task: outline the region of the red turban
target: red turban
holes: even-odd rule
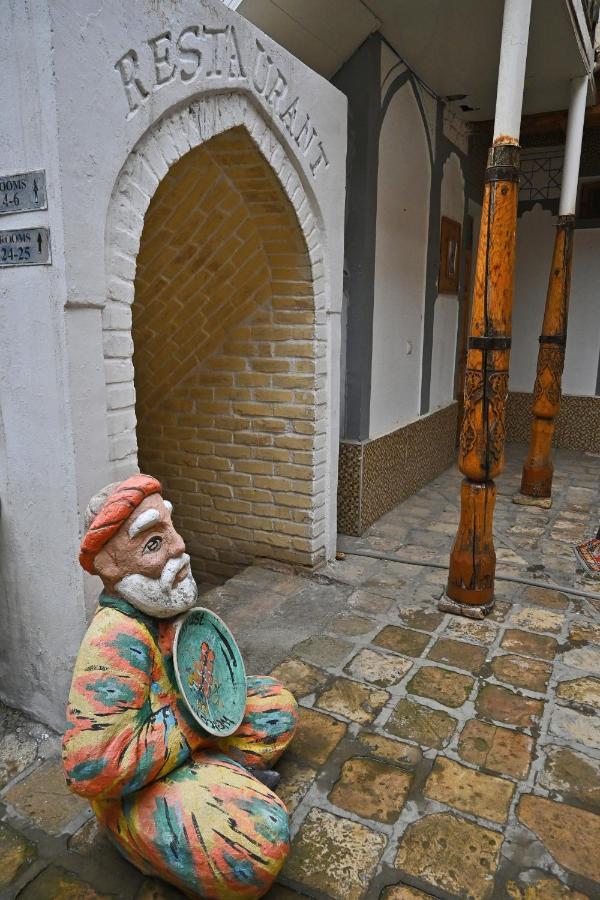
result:
[[[119,484],[109,496],[92,521],[83,539],[80,547],[79,562],[84,569],[91,574],[96,574],[94,563],[94,558],[102,548],[117,532],[130,515],[142,502],[149,495],[161,492],[161,485],[159,481],[151,476],[141,474],[133,476]]]

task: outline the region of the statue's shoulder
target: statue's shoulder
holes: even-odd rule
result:
[[[139,663],[143,662],[142,668],[150,667],[158,651],[158,640],[150,621],[150,627],[138,617],[132,616],[112,605],[99,604],[80,645],[75,672],[109,664],[113,665],[120,660],[132,661],[139,669]]]
[[[158,636],[158,623],[152,618],[135,609],[132,605],[121,599],[110,597],[104,593],[100,595],[99,602],[85,637],[92,637],[100,633],[104,635],[121,633],[145,639],[150,638],[156,643]]]

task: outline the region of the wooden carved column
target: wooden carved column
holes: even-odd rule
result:
[[[491,610],[494,589],[495,555],[492,532],[495,492],[494,478],[501,472],[504,464],[505,406],[507,400],[515,249],[515,229],[518,199],[519,148],[516,144],[498,143],[489,152],[476,267],[464,393],[464,413],[459,443],[459,468],[465,477],[461,489],[461,519],[451,558],[446,596],[440,601],[440,608],[479,618]]]
[[[571,276],[576,197],[587,92],[587,76],[572,81],[559,213],[539,348],[532,406],[533,420],[529,451],[523,469],[520,494],[513,498],[515,503],[550,507],[552,502],[553,463],[551,457],[551,449],[556,417],[560,409],[562,375],[564,364]]]
[[[533,420],[529,452],[523,468],[521,486],[522,499],[518,496],[514,498],[517,503],[526,503],[529,497],[545,501],[535,505],[550,507],[553,472],[551,449],[556,417],[560,409],[562,372],[564,365],[572,260],[574,215],[559,216],[557,227],[542,330],[539,340],[539,348],[532,406]]]
[[[481,222],[476,264],[464,393],[464,413],[459,443],[459,468],[465,477],[462,483],[460,524],[451,554],[446,592],[439,601],[439,609],[481,619],[492,610],[496,559],[492,532],[495,497],[494,479],[504,468],[505,408],[508,386],[519,176],[519,136],[531,0],[505,0],[493,144],[488,155]]]

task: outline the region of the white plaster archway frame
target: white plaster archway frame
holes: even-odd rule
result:
[[[327,534],[326,520],[332,521],[330,509],[334,492],[330,483],[336,463],[326,451],[328,423],[331,419],[330,400],[331,353],[328,347],[327,311],[330,307],[322,221],[314,194],[308,190],[299,166],[248,95],[241,92],[214,93],[197,98],[170,110],[142,136],[130,154],[118,177],[110,199],[105,234],[107,298],[102,314],[103,346],[106,384],[109,467],[113,479],[118,480],[138,471],[131,307],[133,303],[137,256],[143,230],[145,213],[160,182],[171,166],[191,150],[229,129],[242,126],[273,170],[296,212],[299,226],[305,239],[311,264],[315,315],[314,357],[316,369],[313,499],[313,555],[320,556],[336,536]]]

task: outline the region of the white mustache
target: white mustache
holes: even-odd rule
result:
[[[190,557],[187,553],[183,553],[180,557],[174,558],[167,561],[162,571],[159,579],[161,588],[166,591],[172,587],[179,572],[190,563]]]
[[[168,618],[186,611],[195,605],[197,597],[197,586],[190,572],[179,582],[175,584],[176,576],[191,562],[188,553],[166,562],[159,578],[155,579],[139,574],[124,576],[115,586],[121,597],[146,614],[158,618]]]

